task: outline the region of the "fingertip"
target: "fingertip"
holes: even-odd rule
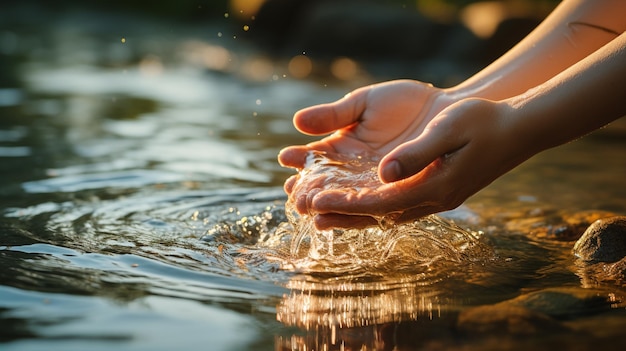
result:
[[[308,148],[305,146],[298,145],[300,146],[293,146],[287,147],[281,150],[278,155],[278,161],[280,165],[284,167],[300,169],[304,166],[308,152]]]
[[[322,214],[314,216],[314,225],[317,230],[327,230],[339,228],[348,229],[362,229],[376,225],[377,225],[377,221],[373,218],[368,216],[357,216],[337,214],[333,213],[334,214]]]
[[[345,197],[344,193],[339,193],[333,190],[327,190],[325,191],[321,191],[315,194],[315,195],[311,200],[311,207],[318,213],[325,214],[323,213],[333,212],[332,205],[338,203],[339,197]]]
[[[360,117],[365,108],[364,97],[365,95],[357,90],[334,102],[307,107],[296,112],[293,119],[294,126],[302,133],[310,135],[324,135],[354,124]]]
[[[290,176],[285,182],[283,187],[285,192],[289,195],[292,193],[293,189],[293,188],[299,177],[298,175],[292,175],[294,176]]]
[[[296,209],[299,214],[308,214],[307,199],[306,193],[302,195],[298,196],[295,201],[295,203]]]
[[[320,121],[327,112],[327,104],[323,104],[305,108],[298,111],[294,114],[293,123],[296,129],[302,133],[309,135],[319,135],[328,133],[328,128],[325,128],[323,121]]]
[[[379,176],[380,180],[384,183],[389,183],[397,181],[404,178],[403,175],[403,170],[401,165],[399,161],[394,159],[389,159],[391,160],[386,160],[380,164],[379,169]]]

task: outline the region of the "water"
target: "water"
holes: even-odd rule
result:
[[[339,98],[352,87],[327,79],[291,80],[280,61],[273,61],[233,38],[234,29],[215,22],[195,26],[152,20],[136,15],[110,18],[88,12],[50,12],[38,22],[29,21],[20,11],[6,12],[0,32],[0,195],[0,347],[4,350],[141,350],[208,349],[212,350],[485,349],[617,348],[626,322],[623,283],[604,281],[577,262],[571,253],[573,242],[546,239],[532,233],[564,224],[563,216],[586,210],[626,213],[624,121],[576,142],[539,155],[479,193],[458,210],[417,223],[407,236],[382,237],[384,230],[315,233],[306,220],[293,219],[281,184],[292,172],[279,167],[275,158],[281,147],[312,140],[297,134],[291,124],[291,113],[302,107]],[[489,306],[550,288],[572,289],[577,294],[597,288],[602,301],[584,306],[551,300],[553,323],[535,333],[481,332],[459,322],[470,308]],[[461,238],[464,245],[450,249],[451,238]],[[442,239],[434,254],[424,249]]]

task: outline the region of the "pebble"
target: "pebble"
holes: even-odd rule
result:
[[[615,216],[613,217],[598,220],[591,224],[575,244],[573,250],[575,256],[586,262],[616,262],[621,260],[626,257],[626,216]]]

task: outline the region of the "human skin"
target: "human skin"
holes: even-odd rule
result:
[[[295,126],[304,133],[316,135],[335,133],[319,141],[303,146],[285,148],[278,157],[282,165],[302,169],[305,154],[311,150],[331,151],[346,154],[380,154],[379,175],[384,184],[376,188],[324,190],[323,180],[312,181],[295,201],[299,212],[313,214],[317,228],[342,227],[361,227],[377,223],[372,217],[402,212],[397,221],[407,221],[432,213],[453,208],[503,174],[538,152],[579,137],[625,114],[623,101],[626,97],[625,42],[623,31],[626,27],[626,19],[620,18],[626,10],[626,1],[566,1],[561,4],[536,30],[501,58],[468,80],[451,89],[439,89],[424,83],[406,80],[383,83],[359,89],[335,103],[320,105],[299,111],[294,117]],[[286,182],[285,189],[290,194],[297,175]]]

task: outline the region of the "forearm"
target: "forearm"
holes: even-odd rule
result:
[[[603,126],[612,121],[626,115],[626,32],[605,46],[543,84],[520,95],[504,101],[511,109],[511,129],[517,140],[521,140],[529,152],[535,153],[577,138]]]
[[[626,30],[626,0],[567,0],[562,3],[528,36],[503,56],[475,75],[457,86],[446,90],[447,94],[454,100],[470,97],[476,97],[499,100],[520,94],[531,88],[543,83],[568,67],[579,61],[607,43]]]

